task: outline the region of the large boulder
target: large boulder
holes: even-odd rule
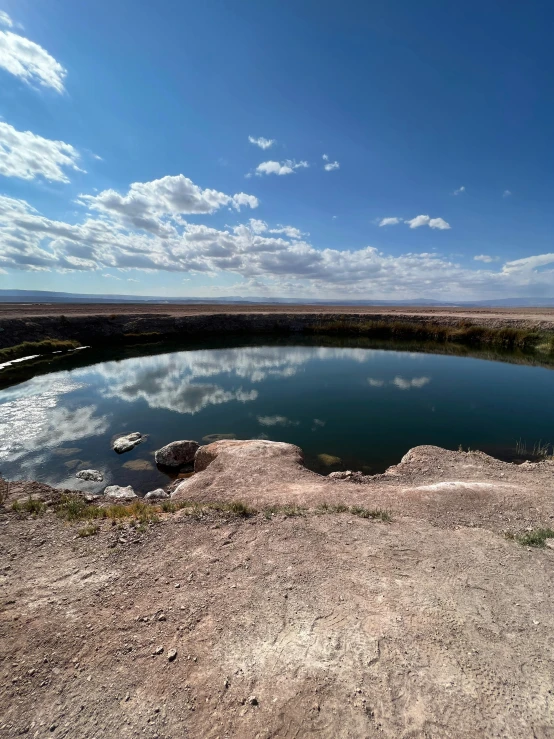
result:
[[[89,469],[85,469],[80,471],[76,473],[76,477],[85,481],[102,482],[104,478],[103,479],[103,475],[100,471],[96,470]]]
[[[109,499],[116,500],[120,502],[123,501],[136,499],[137,497],[132,487],[128,486],[124,487],[116,485],[107,486],[104,491],[104,496]]]
[[[178,485],[171,495],[172,499],[181,500],[208,500],[212,501],[237,500],[257,504],[260,497],[265,499],[274,498],[285,503],[296,501],[299,475],[303,475],[318,480],[324,479],[300,467],[303,459],[302,450],[292,444],[257,439],[253,440],[221,440],[199,448],[195,457],[195,474]]]
[[[232,454],[234,459],[242,458],[245,464],[269,458],[277,458],[291,453],[301,459],[303,455],[299,448],[283,442],[272,442],[264,440],[222,440],[200,447],[196,453],[194,463],[194,472],[200,472],[204,470],[221,454]]]
[[[145,437],[140,432],[134,432],[120,437],[114,440],[112,446],[113,450],[120,454],[128,451],[132,449],[143,441]]]
[[[170,443],[155,452],[155,460],[156,464],[167,467],[173,467],[177,468],[190,463],[195,459],[195,455],[199,447],[198,442],[191,440],[178,440]]]

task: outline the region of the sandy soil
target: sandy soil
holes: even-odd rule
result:
[[[322,478],[304,469],[296,446],[259,441],[241,445],[218,442],[207,455],[212,463],[175,489],[173,500],[242,500],[257,507],[294,502],[309,509],[301,516],[265,513],[242,519],[211,513],[194,517],[183,511],[165,515],[143,533],[103,523],[100,533],[84,540],[75,534],[82,524],[62,523],[51,510],[40,518],[18,518],[10,509],[0,512],[1,587],[0,640],[0,736],[95,738],[106,737],[253,737],[521,737],[539,739],[554,737],[554,550],[525,548],[502,533],[554,525],[553,461],[514,467],[478,453],[454,453],[432,447],[418,447],[385,474],[356,483]],[[362,519],[351,513],[319,513],[316,506],[324,501],[389,508],[392,522]],[[52,491],[35,483],[13,485],[14,498],[33,491],[48,499]],[[169,649],[177,649],[176,659],[168,660]]]
[[[90,304],[44,303],[38,304],[0,303],[0,319],[11,318],[50,316],[79,316],[100,315],[137,316],[160,315],[183,316],[189,315],[278,313],[283,314],[357,314],[380,315],[433,316],[448,317],[511,320],[520,320],[526,319],[532,322],[551,322],[554,326],[554,308],[444,308],[412,307],[349,306],[331,305],[327,306],[275,304],[262,305],[258,304],[203,304],[181,305],[153,304]]]

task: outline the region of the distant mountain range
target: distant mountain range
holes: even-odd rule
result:
[[[554,307],[554,298],[508,298],[473,301],[441,301],[425,299],[399,300],[329,300],[255,297],[243,298],[232,296],[223,296],[219,298],[171,298],[156,296],[146,296],[107,294],[84,294],[48,291],[0,289],[0,302],[7,303],[146,303],[169,304],[200,304],[204,303],[219,304],[279,304],[367,306],[446,307]]]

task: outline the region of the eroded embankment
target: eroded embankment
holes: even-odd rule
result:
[[[259,312],[181,315],[141,313],[104,313],[81,315],[47,315],[0,318],[0,350],[11,349],[5,353],[5,359],[36,353],[51,351],[51,344],[40,342],[70,342],[56,348],[69,348],[71,341],[76,345],[91,344],[95,345],[151,343],[164,340],[186,341],[192,339],[237,335],[292,334],[349,336],[399,340],[422,340],[474,346],[491,346],[506,349],[538,350],[548,353],[553,350],[554,322],[551,317],[540,318],[523,314],[486,316],[478,314],[461,317],[455,313],[433,314],[387,312],[367,314],[320,312],[263,312],[263,306]]]
[[[221,442],[199,449],[199,472],[175,489],[172,502],[243,501],[260,512],[246,517],[199,506],[165,514],[141,527],[102,520],[94,534],[80,539],[75,532],[83,524],[59,519],[51,508],[37,518],[0,510],[3,607],[0,614],[0,729],[6,736],[111,737],[271,737],[419,737],[546,739],[554,734],[554,615],[553,549],[526,548],[502,533],[552,522],[554,507],[551,491],[554,462],[513,466],[478,453],[449,452],[435,447],[417,447],[385,474],[356,483],[320,477],[302,468],[300,450],[292,445],[262,441]],[[392,521],[359,517],[346,506],[388,507]],[[12,493],[23,496],[26,485],[17,483]]]

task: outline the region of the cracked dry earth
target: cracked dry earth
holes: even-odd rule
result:
[[[223,446],[218,459],[186,483],[206,500],[212,486],[219,497],[224,464],[231,498],[253,499],[257,475],[266,473],[267,485],[257,496],[277,498],[280,483],[288,496],[306,486],[308,499],[338,499],[376,506],[396,492],[391,523],[358,518],[350,513],[317,513],[314,507],[303,516],[259,515],[244,519],[212,513],[196,518],[183,511],[166,515],[143,533],[116,530],[105,521],[96,537],[76,538],[77,525],[61,522],[51,510],[37,519],[19,519],[9,510],[0,515],[1,578],[0,655],[0,736],[95,738],[112,737],[220,737],[524,737],[540,739],[554,738],[554,628],[553,549],[528,549],[502,535],[502,525],[544,524],[552,515],[552,462],[533,465],[525,471],[480,455],[467,455],[426,447],[414,450],[390,473],[366,485],[322,479],[300,467],[296,448],[280,444],[282,483],[258,441],[249,461],[238,447]],[[476,521],[469,527],[465,510],[472,503]],[[472,478],[465,487],[444,484],[465,479]],[[506,519],[498,512],[505,501]]]

